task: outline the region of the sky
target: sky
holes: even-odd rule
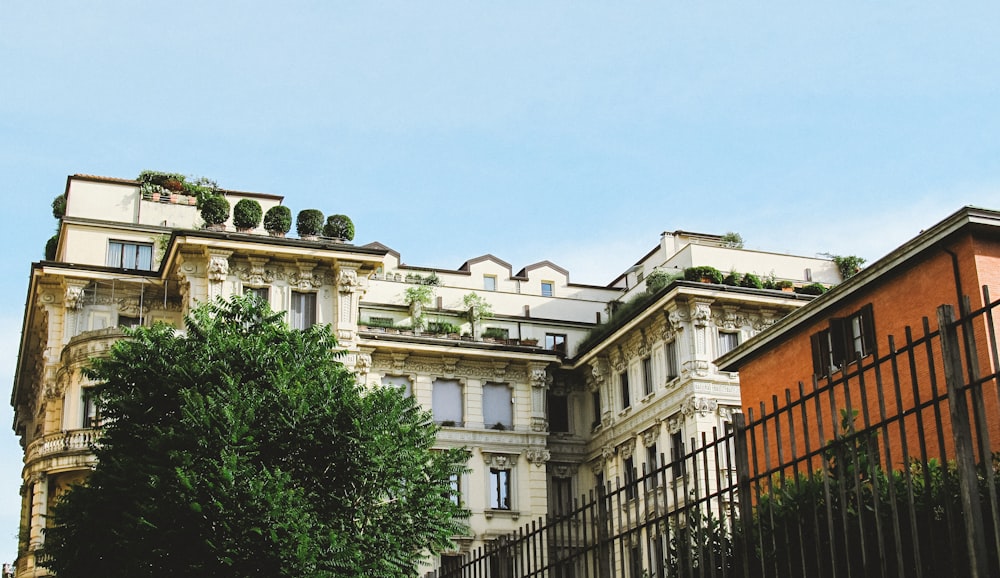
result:
[[[469,259],[489,252],[519,268],[547,259],[569,270],[571,282],[605,285],[656,245],[662,231],[739,232],[749,248],[813,256],[820,253],[861,256],[872,262],[964,205],[1000,207],[1000,2],[920,2],[545,1],[171,1],[1,1],[0,14],[0,196],[6,207],[0,257],[0,384],[12,385],[30,268],[56,227],[49,205],[73,173],[133,178],[146,168],[212,178],[224,188],[284,195],[293,213],[308,207],[353,218],[359,244],[378,241],[397,250],[409,265],[454,269]],[[0,433],[0,561],[15,558],[22,454],[12,430]],[[12,409],[0,406],[0,426],[12,424]]]

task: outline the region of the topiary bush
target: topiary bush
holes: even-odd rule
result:
[[[263,223],[265,228],[271,236],[283,237],[290,229],[292,221],[291,210],[286,206],[278,205],[269,209],[265,214]]]
[[[320,235],[323,229],[324,214],[319,210],[315,209],[305,209],[298,213],[296,221],[296,229],[299,237],[314,237]]]
[[[233,224],[239,230],[247,230],[256,228],[260,225],[263,213],[260,203],[252,199],[242,199],[236,203],[233,212]]]
[[[201,206],[201,215],[207,226],[216,226],[223,225],[229,217],[230,213],[230,204],[222,195],[211,195],[204,200]]]
[[[354,239],[355,231],[353,223],[349,217],[345,215],[337,214],[328,217],[325,225],[323,229],[323,236],[350,241]]]
[[[756,275],[751,273],[746,273],[740,283],[740,287],[755,288],[759,289],[763,288],[763,283],[760,278]]]

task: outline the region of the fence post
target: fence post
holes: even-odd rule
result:
[[[956,464],[960,487],[966,543],[969,557],[971,578],[984,578],[988,576],[985,538],[975,461],[973,452],[968,408],[964,386],[962,357],[952,305],[940,305],[937,311],[938,325],[941,338],[942,354],[953,436],[955,445]]]
[[[739,514],[740,536],[738,548],[744,578],[750,578],[750,546],[752,538],[752,503],[750,479],[751,475],[749,463],[745,416],[741,413],[734,413],[732,417],[734,429],[734,435],[729,442],[735,444],[735,464],[737,471],[737,490]]]

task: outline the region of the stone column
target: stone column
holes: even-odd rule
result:
[[[228,276],[230,267],[229,258],[233,253],[233,251],[213,249],[208,249],[208,259],[207,270],[208,282],[208,299],[213,300],[218,297],[226,297],[225,293],[224,284]]]
[[[362,263],[346,262],[339,262],[336,273],[338,290],[336,306],[336,332],[338,340],[342,342],[351,342],[356,339],[359,309],[359,302],[366,290],[366,280],[357,274]]]
[[[34,550],[42,547],[44,543],[44,530],[46,522],[48,495],[48,482],[47,475],[41,471],[32,475],[30,479],[31,483],[31,509],[30,532],[29,536],[30,544],[30,549]]]
[[[552,381],[552,377],[547,372],[547,364],[540,364],[534,363],[528,365],[528,369],[531,388],[531,412],[530,416],[531,430],[537,432],[548,432],[548,422],[545,408],[547,391]]]

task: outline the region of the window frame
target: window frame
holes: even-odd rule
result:
[[[153,271],[153,243],[128,240],[109,239],[106,256],[106,265],[113,268],[126,270]],[[135,266],[127,266],[126,262],[130,260],[126,258],[130,247],[132,252],[131,261]],[[117,254],[116,259],[111,258]],[[148,265],[143,268],[143,264]]]
[[[546,396],[548,422],[550,433],[571,433],[569,403],[569,398],[565,395],[556,395],[549,391]],[[563,429],[555,429],[557,424]],[[558,408],[558,412],[553,410],[554,407]],[[558,420],[553,416],[559,416]]]
[[[465,413],[465,384],[460,380],[454,379],[436,378],[431,385],[431,411],[434,421],[439,425],[446,427],[464,427]],[[443,386],[454,384],[457,389],[458,415],[461,419],[452,419],[456,417],[444,412],[442,402],[446,401],[444,397]]]
[[[643,379],[643,388],[644,396],[652,395],[655,391],[654,375],[651,356],[642,357],[641,364]]]
[[[840,370],[845,366],[875,353],[876,349],[875,325],[872,304],[868,303],[845,317],[834,317],[829,320],[828,326],[810,335],[810,344],[814,376],[828,377]]]
[[[666,380],[668,383],[673,380],[678,378],[680,373],[678,360],[677,357],[677,340],[675,339],[664,343],[664,353]]]
[[[302,330],[306,330],[318,323],[318,300],[316,292],[307,292],[291,290],[290,306],[288,311],[289,319],[289,326],[294,329]],[[308,305],[303,309],[297,309],[303,304]]]
[[[514,426],[514,399],[513,390],[510,384],[505,382],[484,382],[482,386],[482,406],[484,423],[484,427],[488,429],[502,429],[495,426],[499,424],[506,430],[513,430]],[[499,415],[492,414],[493,410],[487,410],[488,407],[496,408],[498,403],[506,404],[506,411],[500,411]],[[497,399],[487,403],[487,397],[497,397]],[[505,401],[500,400],[501,394],[505,394]],[[488,391],[497,393],[487,394]]]
[[[498,283],[498,279],[496,275],[483,275],[483,291],[497,291]],[[489,285],[492,284],[492,287]]]
[[[740,346],[740,333],[737,331],[719,331],[717,336],[718,352],[718,356],[722,356]],[[731,347],[727,347],[729,340],[733,342]]]
[[[547,333],[545,335],[545,349],[554,351],[565,354],[567,345],[567,334]]]
[[[512,484],[513,480],[512,472],[512,468],[508,467],[504,468],[494,467],[490,467],[488,472],[489,484],[489,510],[510,511],[514,510],[512,502],[513,498]]]
[[[540,285],[541,287],[541,296],[546,297],[554,297],[554,290],[555,284],[551,281],[541,281]]]
[[[631,395],[629,378],[628,373],[628,368],[627,368],[620,372],[619,373],[619,385],[620,401],[622,405],[622,411],[631,407]]]

